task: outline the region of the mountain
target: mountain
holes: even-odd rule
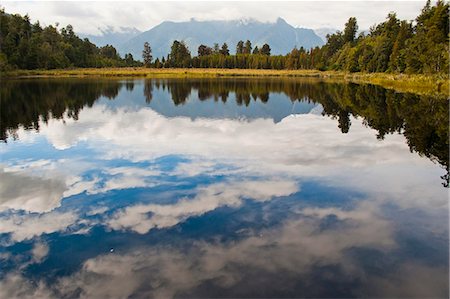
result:
[[[98,46],[104,46],[108,44],[116,47],[124,43],[142,33],[142,32],[135,28],[127,27],[121,27],[117,30],[111,26],[104,28],[99,28],[101,35],[94,35],[78,34],[82,38],[88,38],[92,42]]]
[[[320,28],[314,29],[314,31],[325,43],[326,41],[326,35],[331,34],[333,34],[340,30],[334,28],[324,27],[325,28]]]
[[[204,44],[212,47],[215,42],[221,45],[225,42],[228,44],[231,54],[235,53],[236,44],[241,40],[246,41],[247,39],[251,41],[253,47],[257,46],[260,47],[265,43],[270,44],[272,55],[282,54],[286,54],[291,51],[294,47],[300,47],[309,48],[323,45],[323,41],[312,29],[296,28],[288,24],[285,20],[278,18],[275,23],[265,23],[253,20],[215,21],[199,21],[192,19],[186,22],[176,22],[166,21],[130,39],[126,43],[116,45],[121,54],[132,53],[136,59],[140,60],[144,42],[148,41],[151,45],[154,58],[165,56],[170,52],[170,47],[174,40],[185,41],[189,48],[192,55],[197,55],[197,49],[200,44]]]

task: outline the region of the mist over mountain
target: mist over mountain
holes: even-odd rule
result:
[[[241,40],[251,40],[253,48],[256,46],[261,47],[265,42],[270,45],[272,55],[285,54],[289,52],[295,47],[299,47],[309,48],[324,45],[323,41],[312,29],[296,28],[289,24],[280,17],[275,23],[265,23],[253,20],[215,21],[198,21],[193,19],[185,22],[178,22],[166,21],[147,31],[143,32],[132,38],[122,43],[118,43],[114,44],[122,55],[131,52],[136,59],[141,59],[141,55],[144,42],[149,42],[152,48],[154,58],[165,56],[170,52],[170,48],[174,40],[185,41],[190,50],[192,55],[197,55],[197,49],[200,44],[211,46],[215,43],[221,45],[225,42],[228,44],[231,54],[235,53],[236,44]]]
[[[117,29],[111,26],[104,28],[99,28],[101,35],[78,34],[82,38],[88,38],[92,42],[98,46],[104,46],[108,44],[116,47],[122,44],[136,36],[142,33],[141,31],[133,27],[121,27]]]
[[[339,29],[328,27],[324,27],[320,28],[314,29],[314,31],[325,43],[326,41],[326,36],[329,34],[333,34],[340,30]]]

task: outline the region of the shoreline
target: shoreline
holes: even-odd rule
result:
[[[159,69],[138,67],[134,68],[82,68],[66,69],[44,70],[19,70],[2,73],[2,79],[43,78],[74,78],[97,77],[129,77],[152,78],[206,78],[257,77],[267,78],[272,77],[301,78],[316,78],[325,81],[329,80],[347,82],[378,85],[388,89],[392,89],[399,92],[409,92],[419,94],[449,96],[450,94],[449,86],[450,80],[442,75],[417,75],[382,73],[350,73],[339,71],[295,70],[250,69],[233,69],[187,68],[183,69],[175,68],[163,68]]]

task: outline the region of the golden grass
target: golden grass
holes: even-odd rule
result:
[[[136,67],[138,68],[91,68],[69,69],[47,70],[17,70],[2,74],[3,78],[17,77],[21,78],[40,77],[135,77],[158,78],[185,78],[238,77],[314,77],[327,81],[331,79],[357,83],[368,83],[378,85],[401,92],[409,92],[421,94],[436,94],[449,96],[450,92],[450,88],[448,76],[440,75],[417,75],[374,73],[350,73],[334,71],[300,70],[272,70],[250,69],[198,69],[192,68],[180,69],[176,68],[170,69],[159,69]]]

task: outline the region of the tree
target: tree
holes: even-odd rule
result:
[[[118,56],[117,50],[112,46],[108,44],[107,45],[100,48],[100,54],[108,58],[113,59],[117,58]]]
[[[254,55],[259,54],[260,54],[260,50],[259,50],[258,46],[254,46],[256,47],[254,48],[252,54],[256,54]]]
[[[125,57],[124,59],[127,66],[133,66],[134,62],[134,59],[132,54],[130,53],[126,54],[125,53]]]
[[[236,50],[236,54],[243,54],[244,44],[245,43],[241,40],[237,43]]]
[[[356,34],[358,29],[357,21],[355,17],[351,17],[345,25],[345,27],[343,35],[343,42],[346,43],[348,42],[353,43],[355,39]]]
[[[198,47],[198,54],[199,58],[200,56],[204,56],[211,55],[212,54],[212,50],[211,48],[203,44]]]
[[[245,43],[245,45],[243,49],[243,54],[251,54],[252,48],[251,42],[248,39]]]
[[[146,67],[150,67],[152,59],[151,51],[152,53],[152,51],[150,46],[148,42],[145,42],[144,45],[144,49],[142,53],[142,57],[144,62],[144,66]]]
[[[175,40],[172,45],[171,47],[171,51],[167,60],[169,67],[189,67],[191,58],[190,52],[187,47],[183,41],[179,42],[180,41]]]
[[[260,53],[264,55],[270,56],[271,47],[270,49],[270,47],[267,43],[263,45],[261,49]]]
[[[215,54],[219,54],[220,52],[219,44],[218,43],[214,43],[213,48],[213,53]]]
[[[224,43],[221,48],[220,53],[221,54],[226,56],[230,55],[228,47],[229,46],[225,43]]]

